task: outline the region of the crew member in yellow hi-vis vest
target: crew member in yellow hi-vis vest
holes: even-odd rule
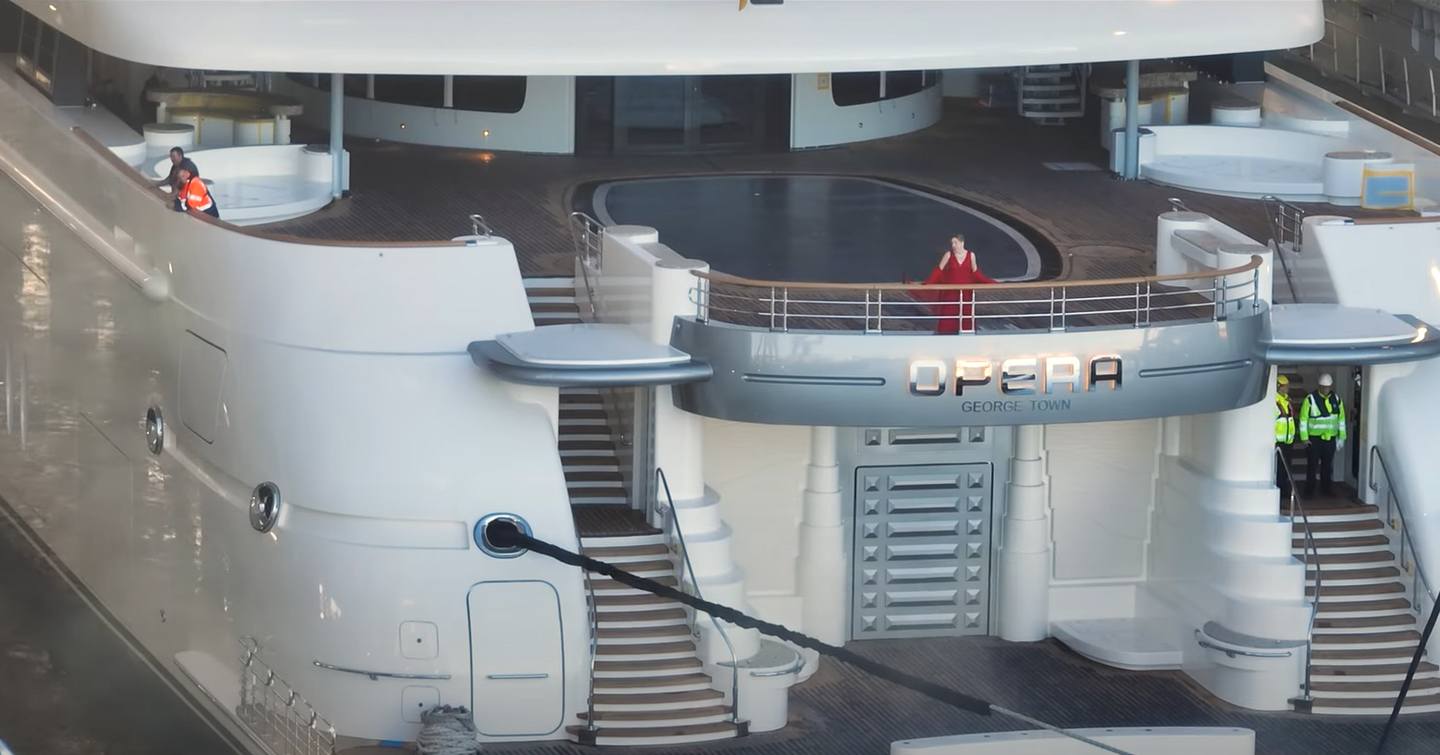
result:
[[[1285,458],[1294,442],[1296,433],[1296,420],[1288,392],[1289,388],[1289,380],[1285,375],[1278,375],[1276,388],[1274,429],[1276,452],[1275,466],[1276,484],[1280,491],[1282,503],[1287,503],[1292,493],[1292,483],[1286,465]]]
[[[1304,495],[1308,498],[1314,495],[1316,477],[1319,476],[1322,492],[1326,495],[1332,495],[1333,457],[1337,448],[1343,448],[1346,437],[1346,419],[1344,405],[1340,398],[1333,394],[1333,377],[1326,372],[1319,377],[1318,390],[1307,395],[1301,405],[1299,427],[1299,437],[1302,442],[1308,442],[1306,481]]]

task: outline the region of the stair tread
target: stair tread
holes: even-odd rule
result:
[[[1325,597],[1352,595],[1379,595],[1397,593],[1404,593],[1406,589],[1404,585],[1398,582],[1354,585],[1337,585],[1323,584],[1322,589],[1322,605]],[[1316,589],[1312,586],[1306,586],[1306,596],[1313,596]]]
[[[1418,641],[1420,637],[1418,631],[1409,630],[1405,631],[1367,633],[1328,633],[1316,631],[1314,641],[1324,644],[1360,644],[1378,642]]]
[[[607,471],[570,471],[566,470],[564,475],[567,482],[614,482],[619,483],[624,481],[619,470]]]
[[[1306,515],[1311,519],[1338,516],[1347,516],[1361,514],[1373,514],[1378,513],[1378,506],[1351,502],[1322,503],[1313,501],[1304,502],[1303,508]],[[1281,506],[1281,513],[1287,516],[1292,515],[1289,506]]]
[[[559,411],[559,419],[591,419],[608,420],[608,415],[603,409],[595,408],[577,408],[562,404]]]
[[[1333,532],[1373,530],[1383,529],[1382,523],[1377,519],[1366,519],[1362,520],[1331,522],[1312,522],[1310,528],[1312,532]],[[1302,532],[1305,528],[1303,521],[1298,520],[1293,523],[1292,530]]]
[[[646,544],[642,545],[587,548],[582,548],[581,554],[598,559],[628,556],[669,555],[669,548],[663,544]]]
[[[712,689],[672,692],[644,693],[598,693],[592,696],[595,704],[631,704],[640,705],[723,699],[723,693]]]
[[[1303,559],[1309,563],[1329,564],[1346,563],[1375,563],[1395,561],[1395,554],[1388,550],[1378,550],[1355,553],[1328,553],[1322,552],[1312,555],[1308,553],[1303,554]]]
[[[562,458],[562,466],[566,468],[590,466],[618,466],[619,462],[618,458],[613,455],[600,454],[579,456],[580,455],[568,456]]]
[[[601,625],[611,622],[626,622],[664,620],[682,620],[686,618],[686,611],[678,607],[639,611],[607,611],[599,613],[598,620]]]
[[[678,604],[678,602],[667,598],[650,594],[641,595],[597,595],[595,601],[598,606],[623,606],[669,604]]]
[[[555,313],[578,312],[578,306],[572,302],[539,302],[531,301],[529,305],[532,312],[549,313]]]
[[[660,721],[718,715],[730,715],[731,707],[723,705],[711,705],[691,708],[685,708],[643,711],[595,711],[594,717],[596,721],[614,720],[619,721]],[[583,720],[589,720],[588,712],[581,712],[578,716]]]
[[[687,658],[677,658],[646,660],[605,661],[596,660],[595,665],[596,672],[623,672],[632,671],[636,672],[666,670],[686,668],[700,668],[703,664],[696,656]]]
[[[1407,614],[1355,617],[1317,618],[1315,623],[1316,629],[1362,628],[1367,627],[1398,627],[1403,626],[1414,627],[1414,616]]]
[[[608,578],[590,579],[592,589],[599,591],[606,590],[635,589],[627,585]],[[678,583],[676,579],[672,576],[661,576],[646,579],[671,587],[676,587]]]
[[[1362,536],[1331,538],[1321,538],[1315,540],[1316,549],[1347,547],[1380,546],[1386,545],[1390,542],[1388,537],[1384,535],[1368,535]],[[1307,548],[1305,539],[1292,539],[1292,548]]]
[[[696,649],[695,643],[689,641],[642,644],[638,643],[634,644],[605,645],[596,646],[597,655],[631,655],[668,654],[688,652],[693,653]]]
[[[674,563],[667,559],[661,559],[636,562],[628,562],[617,565],[617,568],[622,568],[626,571],[632,573],[662,571],[673,572],[675,568]]]
[[[561,406],[578,404],[587,405],[603,405],[603,400],[598,394],[576,393],[562,391],[559,395],[559,402]]]
[[[620,727],[600,726],[595,734],[599,737],[628,738],[662,738],[738,732],[734,724],[727,721],[705,724],[683,724],[674,726],[638,727]],[[566,729],[572,735],[577,735],[588,730],[583,726],[571,726]]]
[[[1397,647],[1395,648],[1373,649],[1349,649],[1341,650],[1317,649],[1312,652],[1312,658],[1317,661],[1328,660],[1334,661],[1343,660],[1360,660],[1408,658],[1413,656],[1414,648]]]
[[[615,446],[613,440],[591,439],[562,439],[557,442],[558,449],[562,451],[573,450],[598,450],[615,451]]]
[[[1316,665],[1312,667],[1312,674],[1316,676],[1337,677],[1352,677],[1399,674],[1408,673],[1409,663],[1386,663],[1384,664],[1346,665]],[[1417,668],[1417,673],[1423,673],[1440,671],[1440,666],[1423,660]]]
[[[1339,613],[1384,610],[1410,609],[1410,601],[1401,597],[1385,599],[1358,601],[1321,601],[1318,610],[1322,613]]]
[[[1386,681],[1325,681],[1312,683],[1312,692],[1391,692],[1398,693],[1403,681],[1398,679]],[[1411,681],[1410,691],[1440,689],[1440,679],[1428,678],[1418,678]]]
[[[1350,581],[1361,579],[1370,579],[1390,577],[1398,577],[1400,573],[1397,567],[1376,567],[1365,569],[1326,570],[1324,574],[1324,586],[1327,590],[1332,583]],[[1316,570],[1311,568],[1307,567],[1306,579],[1312,579]]]
[[[708,674],[700,673],[692,673],[679,675],[640,677],[610,677],[596,678],[594,682],[595,689],[636,688],[648,688],[673,686],[683,684],[710,684],[711,678]]]
[[[685,625],[669,625],[654,627],[602,627],[597,630],[597,635],[600,639],[660,637],[690,637],[690,629]]]
[[[573,287],[530,287],[526,286],[525,290],[527,297],[535,298],[538,297],[549,297],[574,296],[576,292]]]

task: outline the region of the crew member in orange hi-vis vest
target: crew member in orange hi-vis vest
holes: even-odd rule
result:
[[[178,172],[181,207],[181,211],[192,210],[202,212],[217,218],[219,217],[218,209],[211,194],[196,170],[182,164]]]

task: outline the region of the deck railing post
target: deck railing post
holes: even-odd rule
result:
[[[770,286],[769,307],[770,330],[774,331],[776,328],[776,290],[774,286]]]
[[[1387,94],[1384,50],[1383,45],[1377,45],[1377,54],[1379,62],[1379,75],[1380,91],[1382,95]]]
[[[788,307],[789,303],[788,298],[788,287],[782,288],[783,298],[781,320],[781,330],[784,332],[788,332]]]
[[[876,289],[877,303],[877,324],[876,333],[883,333],[883,289]]]
[[[1433,67],[1427,66],[1429,77],[1430,92],[1431,94],[1432,117],[1440,116],[1440,111],[1437,111],[1435,76]]]
[[[1403,75],[1406,93],[1406,105],[1410,106],[1412,102],[1410,86],[1410,79],[1408,71],[1408,57],[1402,57]]]
[[[1068,287],[1062,285],[1060,288],[1061,293],[1060,304],[1060,329],[1063,331],[1068,328],[1067,306],[1068,292]]]
[[[1141,315],[1141,300],[1140,283],[1138,280],[1135,285],[1135,327],[1140,327]]]

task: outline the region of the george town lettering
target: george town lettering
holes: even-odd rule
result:
[[[1023,408],[1045,410],[1062,410],[1070,408],[1068,399],[1026,401],[1029,406],[1022,407],[1019,401],[1003,400],[1013,397],[1090,393],[1104,389],[1112,391],[1121,389],[1123,382],[1123,364],[1120,355],[1101,354],[1083,358],[1072,355],[1010,357],[997,363],[988,359],[965,357],[949,362],[938,359],[916,359],[909,364],[909,393],[918,396],[937,396],[951,394],[958,397],[981,398],[991,391],[997,391],[1004,399],[996,401],[977,401],[976,411],[1017,411]]]

